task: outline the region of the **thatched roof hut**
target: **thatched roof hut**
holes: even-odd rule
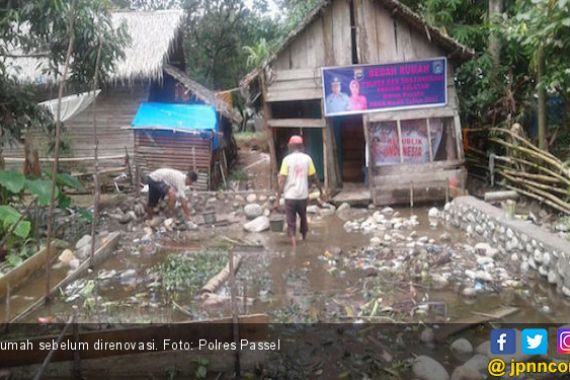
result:
[[[163,11],[128,11],[114,12],[112,16],[114,26],[125,22],[132,42],[125,49],[125,58],[117,62],[115,68],[102,88],[96,104],[99,145],[99,156],[103,158],[102,164],[112,166],[123,165],[125,153],[133,155],[134,143],[130,124],[141,102],[150,101],[174,101],[176,81],[164,73],[164,67],[166,63],[183,70],[185,66],[181,26],[185,13],[181,10],[165,10]],[[70,143],[71,149],[64,154],[70,157],[82,158],[81,162],[90,166],[92,162],[88,159],[94,155],[93,116],[93,107],[90,106],[82,112],[74,116],[64,123],[64,139]],[[18,58],[11,61],[13,73],[21,82],[37,84],[41,90],[39,100],[45,100],[56,96],[53,90],[54,78],[43,74],[46,64],[37,58]],[[11,146],[4,150],[7,164],[20,162],[23,156],[22,146]],[[49,139],[39,131],[32,135],[42,157],[48,156],[47,148]]]
[[[125,57],[115,63],[115,70],[109,75],[109,80],[115,82],[130,82],[142,79],[161,79],[163,74],[163,65],[175,47],[175,42],[179,35],[179,29],[185,13],[181,10],[162,10],[160,11],[120,11],[112,13],[112,22],[115,27],[125,23],[132,42],[124,49]],[[54,82],[54,77],[45,74],[49,64],[43,59],[18,57],[7,61],[10,72],[23,82],[37,84],[50,84]]]

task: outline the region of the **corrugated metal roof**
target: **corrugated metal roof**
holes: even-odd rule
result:
[[[167,103],[147,102],[141,104],[134,119],[131,124],[134,129],[156,129],[178,131],[182,132],[187,131],[195,131],[206,130],[217,131],[218,127],[216,112],[214,107],[206,105],[173,104]]]

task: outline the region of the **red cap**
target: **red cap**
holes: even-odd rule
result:
[[[288,144],[291,145],[299,145],[303,144],[303,140],[301,136],[295,135],[294,135],[290,137]]]

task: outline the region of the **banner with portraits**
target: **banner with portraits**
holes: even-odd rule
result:
[[[337,116],[391,110],[443,106],[447,104],[447,62],[445,57],[424,60],[377,65],[357,65],[342,67],[322,67],[322,76],[325,116]]]

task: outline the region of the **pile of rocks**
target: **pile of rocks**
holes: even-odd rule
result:
[[[417,216],[413,215],[408,218],[400,217],[399,212],[394,212],[393,208],[387,207],[379,211],[376,211],[370,216],[352,221],[347,221],[344,225],[344,229],[348,232],[355,232],[357,231],[365,233],[372,233],[380,231],[411,229],[419,224]],[[342,204],[336,212],[341,212],[346,209]]]
[[[563,294],[570,297],[570,244],[551,233],[545,231],[539,227],[525,222],[509,220],[502,211],[472,197],[461,197],[446,205],[444,219],[452,225],[464,229],[469,236],[478,236],[496,247],[490,258],[500,258],[505,263],[511,263],[510,269],[523,274],[531,270],[536,271]]]

